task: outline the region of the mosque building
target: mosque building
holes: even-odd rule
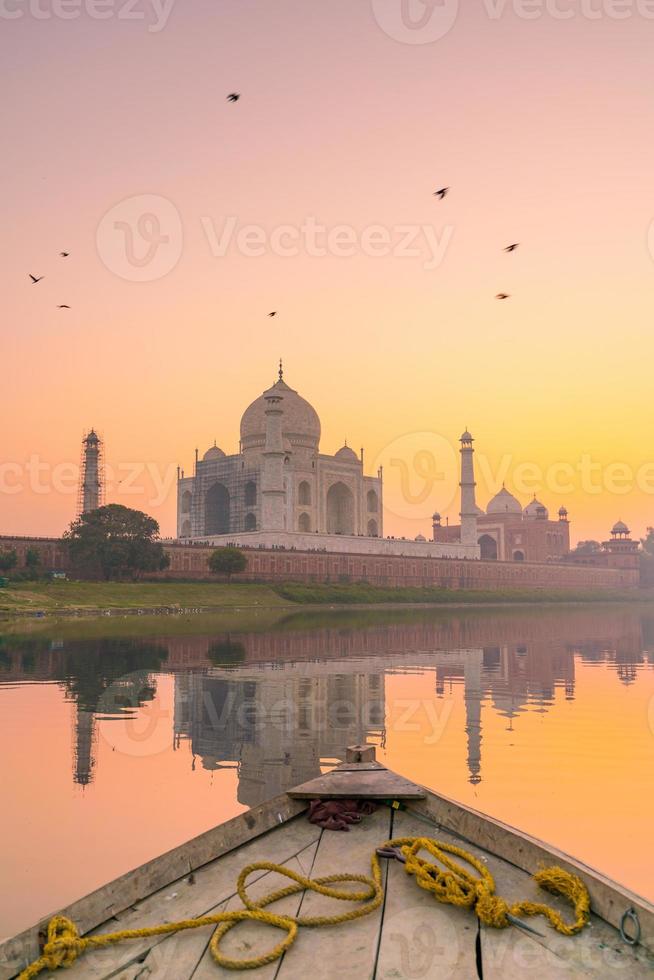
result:
[[[251,403],[241,418],[239,452],[229,455],[215,444],[199,460],[197,450],[193,476],[178,472],[177,537],[183,540],[255,547],[278,547],[339,552],[468,558],[479,558],[472,505],[463,508],[463,533],[459,541],[440,544],[434,541],[383,538],[383,492],[381,467],[374,477],[364,474],[364,459],[345,443],[333,456],[320,452],[321,421],[314,408],[285,381],[280,360],[278,380]]]
[[[558,520],[550,520],[548,509],[535,497],[524,509],[519,500],[504,487],[490,500],[485,511],[475,503],[474,492],[468,494],[466,507],[466,486],[475,486],[474,477],[472,436],[466,431],[461,438],[462,466],[462,488],[461,525],[443,525],[439,512],[433,515],[433,541],[440,542],[463,540],[474,532],[481,559],[505,561],[528,561],[532,562],[561,561],[570,552],[570,530],[567,510],[562,505],[558,512]]]

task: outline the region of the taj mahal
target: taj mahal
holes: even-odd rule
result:
[[[375,475],[365,475],[363,450],[359,455],[346,443],[333,456],[320,452],[321,421],[313,406],[285,381],[281,361],[277,381],[248,405],[240,421],[239,453],[227,454],[215,443],[200,458],[197,449],[192,477],[178,470],[177,535],[182,540],[256,547],[277,547],[338,552],[468,558],[479,558],[471,444],[462,443],[461,532],[458,541],[399,540],[383,537],[383,485],[381,468]]]

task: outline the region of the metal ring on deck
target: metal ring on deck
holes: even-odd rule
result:
[[[633,947],[639,944],[641,936],[641,927],[637,912],[632,906],[623,913],[620,923],[619,929],[622,940]],[[625,932],[626,919],[631,919],[634,925],[635,931],[633,938]]]

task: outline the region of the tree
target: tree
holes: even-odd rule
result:
[[[18,559],[17,553],[15,549],[7,550],[0,551],[0,572],[7,572],[14,568],[17,565]]]
[[[247,557],[241,550],[235,547],[219,547],[214,550],[209,557],[208,564],[210,571],[215,574],[225,574],[230,583],[232,574],[244,571],[247,566]]]
[[[647,527],[646,532],[646,537],[641,539],[640,563],[641,575],[641,584],[646,587],[654,587],[654,527]]]
[[[27,549],[25,556],[25,566],[27,571],[30,576],[36,578],[38,575],[38,570],[41,563],[41,558],[39,550],[37,548],[31,547]]]
[[[598,553],[601,549],[601,543],[595,540],[585,540],[579,542],[571,553],[578,556],[590,555]]]
[[[170,561],[158,539],[159,526],[156,520],[144,513],[118,504],[109,504],[81,515],[64,535],[72,567],[88,577],[101,577],[107,580],[126,577],[137,578],[144,572],[155,572],[168,567]]]

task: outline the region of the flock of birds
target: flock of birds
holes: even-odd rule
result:
[[[450,190],[450,186],[445,186],[433,192],[441,201],[446,197]],[[231,92],[226,97],[228,102],[235,103],[241,98],[241,94],[236,92]],[[515,242],[504,247],[503,251],[510,254],[518,248],[520,243]],[[45,278],[44,276],[36,276],[28,274],[32,284],[37,284]],[[499,300],[505,300],[509,298],[511,294],[504,292],[498,292],[495,298]],[[70,305],[63,303],[57,306],[58,309],[71,309]],[[70,253],[66,251],[62,251],[58,254],[63,258],[67,258]],[[271,318],[277,316],[277,311],[272,311],[267,314]]]
[[[444,199],[450,190],[450,186],[446,186],[434,191],[434,196],[438,197],[441,201]],[[520,243],[516,242],[510,244],[503,249],[504,252],[509,253],[513,252],[518,248]],[[499,300],[505,300],[509,298],[511,294],[501,292],[496,294],[495,298]]]
[[[28,274],[32,284],[36,284],[43,280],[46,276],[35,276],[31,274]],[[69,309],[71,308],[69,304],[58,304],[57,309]],[[67,251],[62,251],[58,254],[63,258],[67,258],[71,254]]]

